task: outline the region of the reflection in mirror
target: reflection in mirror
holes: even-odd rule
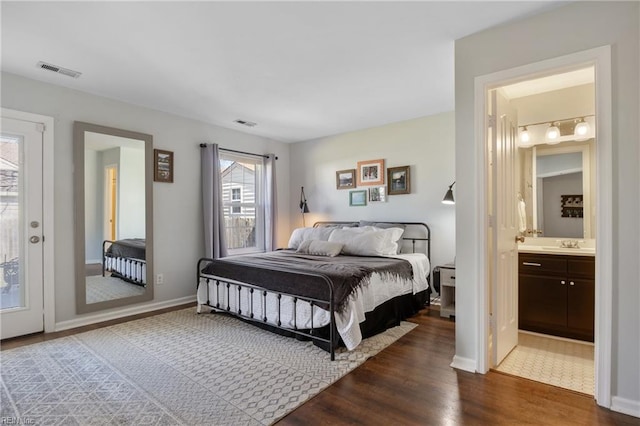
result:
[[[532,218],[530,228],[535,236],[562,238],[590,238],[594,235],[595,215],[592,204],[595,187],[592,182],[595,178],[595,171],[591,153],[594,140],[583,142],[568,143],[558,146],[547,146],[541,145],[528,149],[525,155],[525,187],[523,191],[526,205],[531,206],[528,212]]]
[[[148,135],[84,123],[75,123],[75,174],[83,178],[76,180],[76,252],[77,307],[79,313],[108,308],[152,299],[153,292],[152,283],[146,278],[151,276],[151,227],[152,137]],[[80,172],[78,165],[82,165]]]

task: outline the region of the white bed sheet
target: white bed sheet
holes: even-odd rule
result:
[[[335,313],[335,317],[337,329],[347,348],[352,351],[363,340],[359,324],[365,320],[365,313],[395,297],[406,294],[415,294],[428,288],[428,277],[430,269],[429,259],[422,252],[390,256],[409,261],[413,269],[413,280],[393,279],[376,273],[372,274],[369,284],[358,288],[349,298],[342,313]],[[253,299],[253,316],[262,320],[266,316],[266,324],[277,325],[279,319],[282,327],[294,329],[294,325],[299,329],[317,328],[329,324],[329,311],[313,306],[313,322],[310,303],[299,301],[295,305],[295,317],[293,297],[282,296],[280,314],[278,315],[277,295],[268,292],[265,303],[261,292],[254,291],[252,295],[245,287],[238,296],[238,286],[232,284],[229,288],[231,295],[227,296],[227,286],[221,284],[217,290],[215,280],[209,280],[209,303],[215,306],[219,296],[221,308],[226,309],[228,299],[231,311],[237,312],[239,298],[241,311],[246,315],[251,312],[251,299]],[[201,278],[197,290],[198,312],[207,302],[207,290],[206,279]]]
[[[146,260],[130,258],[136,261],[134,262],[129,261],[129,258],[115,257],[106,256],[105,259],[105,269],[108,271],[114,271],[128,278],[139,282],[146,283]]]

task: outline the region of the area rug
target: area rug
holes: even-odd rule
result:
[[[212,314],[196,314],[194,308],[155,316],[32,345],[0,352],[0,416],[17,424],[48,425],[257,425],[275,422],[414,328],[416,324],[406,322],[381,334],[365,340],[354,351],[338,350],[335,361],[330,361],[329,354],[310,343],[273,334],[231,317]]]
[[[110,300],[142,295],[146,291],[145,287],[129,283],[121,279],[113,277],[91,276],[86,276],[86,303],[89,304]]]

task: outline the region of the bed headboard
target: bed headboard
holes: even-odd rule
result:
[[[429,226],[424,223],[418,222],[406,222],[394,221],[390,222],[382,221],[375,221],[375,223],[390,225],[395,224],[401,224],[405,226],[405,230],[402,239],[401,253],[411,253],[420,252],[425,253],[430,260],[431,240]],[[313,227],[327,227],[331,226],[352,227],[358,227],[360,222],[338,221],[323,221],[314,223]]]

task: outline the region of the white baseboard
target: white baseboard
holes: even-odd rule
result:
[[[453,359],[452,364],[451,362],[450,367],[461,370],[474,373],[476,372],[476,364],[475,360],[467,358],[460,357],[456,355]]]
[[[138,306],[127,307],[114,311],[103,313],[99,313],[75,319],[59,322],[55,324],[55,331],[61,331],[102,322],[129,316],[153,311],[189,303],[197,301],[195,295],[191,296],[165,301],[146,304]]]
[[[612,398],[611,410],[636,417],[640,418],[640,401],[636,401],[614,396]]]

